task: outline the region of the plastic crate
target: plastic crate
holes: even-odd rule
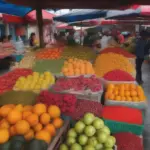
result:
[[[130,132],[137,135],[142,135],[144,127],[144,122],[142,125],[130,124],[122,122],[118,122],[116,121],[103,119],[106,126],[108,126],[112,134],[118,133],[121,132]]]
[[[120,101],[109,100],[105,100],[105,105],[108,106],[115,106],[113,105],[125,106],[135,108],[142,110],[145,110],[147,107],[147,103],[145,102],[134,102]]]
[[[23,59],[24,55],[17,55],[13,56],[15,57],[16,62],[19,62]]]
[[[65,121],[63,127],[58,130],[55,137],[53,138],[51,143],[48,148],[48,150],[59,150],[60,145],[64,142],[66,135],[66,134],[68,131],[70,127],[69,125],[70,125],[69,119],[68,121]]]

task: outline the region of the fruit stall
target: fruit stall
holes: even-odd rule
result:
[[[0,77],[0,150],[72,150],[143,150],[142,134],[144,129],[144,112],[147,106],[147,100],[143,88],[135,82],[135,56],[121,48],[117,47],[109,47],[105,49],[100,53],[96,54],[89,48],[78,46],[73,47],[62,47],[48,48],[27,54],[25,54],[23,59],[15,64],[9,72],[1,76]]]

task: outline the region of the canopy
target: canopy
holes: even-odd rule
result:
[[[23,17],[20,17],[6,14],[2,14],[2,18],[3,22],[8,23],[17,23],[21,24],[25,22],[23,21],[25,21]]]
[[[36,17],[36,11],[34,11],[36,10],[32,11],[25,16],[25,19],[30,22],[36,21],[37,20]],[[42,10],[43,21],[44,20],[53,20],[53,18],[55,15],[44,10]]]
[[[65,24],[60,24],[56,26],[57,29],[62,30],[69,29],[73,29],[73,27],[68,25],[68,24],[63,23]]]
[[[68,8],[66,9],[71,8],[69,9],[76,8],[93,8],[91,9],[95,8],[100,9],[100,8],[104,9],[111,8],[118,8],[122,6],[137,4],[149,5],[150,3],[150,1],[148,0],[122,0],[124,1],[118,0],[74,0],[76,1],[72,0],[8,0],[6,1],[12,2],[16,4],[22,5],[29,6],[33,8]]]
[[[64,15],[59,16],[55,17],[54,16],[54,20],[62,22],[67,22],[65,23],[73,22],[82,21],[84,20],[98,18],[107,16],[106,15],[108,10],[104,10],[90,9],[83,9],[85,10],[77,9],[79,10],[75,10],[71,12]]]
[[[22,6],[19,6],[5,2],[5,0],[0,0],[0,13],[8,14],[12,15],[21,16],[22,17],[26,15],[26,14],[32,10],[31,8]]]

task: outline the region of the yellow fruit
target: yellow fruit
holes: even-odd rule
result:
[[[21,112],[14,109],[15,110],[10,111],[7,117],[7,119],[10,124],[14,124],[21,120],[22,120],[22,113]]]
[[[4,120],[1,120],[0,124],[0,128],[7,128],[7,130],[10,126],[9,123],[6,119],[2,119]]]
[[[25,119],[33,113],[30,111],[24,111],[22,114],[22,119]]]
[[[9,133],[8,129],[0,129],[0,144],[2,144],[6,143],[9,139]]]
[[[32,111],[33,107],[34,106],[28,105],[27,105],[23,107],[23,111]]]
[[[38,124],[39,120],[39,119],[38,115],[33,113],[34,114],[29,115],[26,119],[30,125],[30,126],[34,126]]]
[[[17,122],[15,126],[16,131],[18,135],[23,135],[27,133],[29,131],[30,127],[29,123],[25,120],[21,120]]]
[[[51,136],[55,136],[56,132],[56,130],[53,124],[47,124],[44,129],[48,131],[51,135]]]
[[[15,109],[21,112],[23,111],[23,106],[21,104],[17,104],[19,105],[16,105]]]
[[[52,105],[48,107],[48,112],[51,118],[55,118],[60,117],[61,113],[61,112],[59,107],[55,105]]]
[[[46,130],[42,130],[38,132],[37,132],[35,136],[36,139],[45,141],[45,142],[49,144],[51,140],[51,137],[50,132],[49,134]]]
[[[42,125],[46,125],[50,123],[50,119],[51,119],[49,114],[47,113],[43,113],[40,117],[40,122]]]
[[[33,106],[33,111],[35,114],[40,115],[46,112],[47,110],[46,105],[41,103],[37,104]]]
[[[5,105],[1,107],[0,110],[0,116],[2,117],[6,117],[8,114],[12,109],[12,108],[6,105],[5,107]]]
[[[62,127],[64,122],[63,121],[61,118],[56,118],[53,120],[53,124],[56,129],[61,128]]]
[[[12,126],[9,128],[10,136],[15,136],[17,134],[16,131],[15,125],[13,126]]]
[[[25,140],[29,141],[33,139],[34,137],[34,132],[31,128],[24,136]]]
[[[35,132],[37,132],[41,130],[42,130],[43,127],[41,123],[39,123],[33,127]]]

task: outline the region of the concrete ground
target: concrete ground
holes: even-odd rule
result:
[[[146,94],[148,101],[148,105],[147,109],[145,113],[145,120],[144,124],[145,123],[143,135],[144,145],[144,150],[150,150],[150,64],[144,64],[143,67],[143,75],[144,85],[143,83],[144,90]]]

